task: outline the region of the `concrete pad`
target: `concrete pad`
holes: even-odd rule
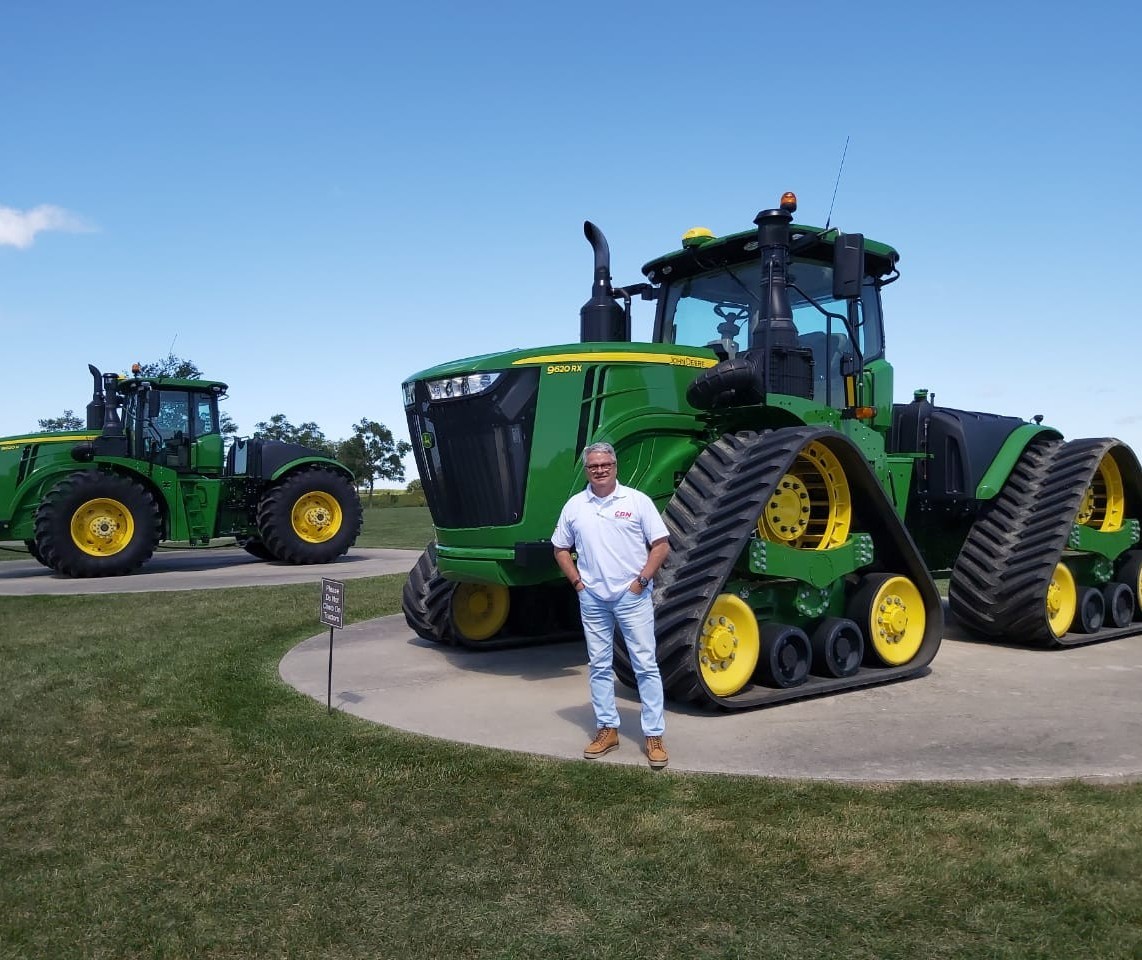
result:
[[[229,547],[191,549],[161,549],[135,573],[118,577],[72,579],[60,576],[33,560],[16,560],[0,563],[0,596],[31,595],[67,595],[191,590],[296,583],[318,583],[323,578],[342,580],[408,572],[420,557],[421,551],[354,548],[333,563],[299,566],[258,560],[239,548]]]
[[[1051,781],[1074,778],[1100,782],[1142,781],[1142,636],[1052,652],[971,642],[952,628],[930,668],[919,678],[755,711],[717,714],[668,704],[666,742],[671,755],[670,770],[845,781]],[[334,631],[333,702],[334,708],[399,729],[450,740],[575,760],[594,732],[582,642],[485,652],[443,647],[415,637],[399,614]],[[283,680],[325,704],[330,635],[326,631],[291,650],[279,665]],[[596,763],[644,764],[637,697],[620,683],[621,747]]]

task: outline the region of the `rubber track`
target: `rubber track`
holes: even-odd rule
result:
[[[402,607],[407,624],[418,636],[431,641],[448,645],[456,644],[451,629],[449,615],[451,595],[457,585],[441,577],[436,562],[434,548],[430,545],[422,554],[406,580],[402,593]]]
[[[1052,440],[1032,442],[1017,462],[1002,490],[973,524],[953,567],[948,592],[949,607],[966,627],[991,639],[1048,646],[1073,645],[1142,631],[1142,625],[1090,634],[1074,633],[1055,639],[1046,619],[1046,597],[1052,574],[1061,558],[1084,495],[1104,455],[1119,442],[1108,439],[1086,439],[1067,442]]]
[[[817,427],[785,428],[763,434],[744,432],[722,436],[699,455],[664,512],[673,551],[656,578],[654,595],[658,659],[665,692],[671,699],[736,709],[787,701],[910,676],[925,667],[937,650],[943,625],[938,597],[913,543],[897,520],[881,487],[849,441],[835,431]],[[841,457],[855,494],[866,502],[879,561],[911,577],[924,595],[929,620],[924,645],[911,663],[895,668],[864,668],[855,676],[842,679],[813,677],[807,684],[787,690],[750,685],[728,698],[711,694],[700,679],[695,646],[706,614],[742,554],[778,481],[789,471],[798,453],[816,439],[840,444],[852,454]],[[616,669],[623,682],[633,682],[626,652],[616,644]]]
[[[410,572],[402,591],[402,609],[408,626],[419,636],[433,642],[484,652],[577,639],[582,640],[582,634],[577,622],[574,628],[558,627],[531,634],[511,633],[511,621],[494,637],[481,641],[469,640],[459,635],[453,630],[450,618],[452,595],[458,584],[443,578],[438,569],[434,545],[429,545]],[[512,603],[519,602],[522,592],[529,589],[544,589],[540,587],[517,587],[513,589]]]

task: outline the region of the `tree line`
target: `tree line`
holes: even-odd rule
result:
[[[278,440],[303,445],[340,461],[363,483],[367,484],[370,498],[377,480],[404,483],[405,475],[402,459],[412,450],[408,441],[396,439],[384,424],[366,417],[352,425],[352,433],[347,439],[330,440],[315,422],[308,421],[295,426],[283,413],[275,413],[268,420],[257,422],[251,437]],[[194,362],[175,356],[173,352],[161,360],[140,365],[140,374],[144,377],[170,376],[186,379],[204,379],[202,372]],[[37,420],[40,430],[51,432],[82,429],[87,423],[71,409],[66,409],[61,416]],[[239,432],[238,425],[223,410],[220,414],[220,428],[224,436],[235,437]],[[421,486],[415,478],[408,486],[410,490]]]

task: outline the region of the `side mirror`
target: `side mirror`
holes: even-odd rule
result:
[[[147,414],[148,418],[153,420],[158,416],[160,409],[160,393],[155,390],[150,390],[147,395]]]
[[[838,234],[834,245],[833,282],[833,295],[835,299],[854,300],[860,298],[864,271],[864,239],[863,234]]]

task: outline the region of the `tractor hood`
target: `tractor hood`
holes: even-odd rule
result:
[[[71,443],[91,440],[98,436],[99,430],[72,430],[59,432],[43,431],[9,437],[0,438],[0,450],[11,450],[34,444]]]
[[[524,350],[520,349],[450,361],[421,371],[408,378],[406,385],[418,381],[433,381],[535,366],[557,368],[564,365],[606,363],[644,363],[703,368],[713,365],[717,360],[713,351],[706,348],[644,342],[621,342],[587,343],[574,342],[534,348]]]

